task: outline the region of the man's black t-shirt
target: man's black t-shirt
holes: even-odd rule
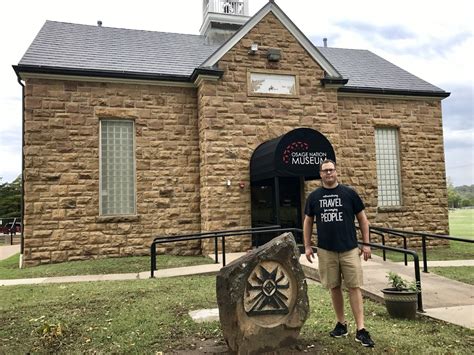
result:
[[[316,217],[318,240],[318,247],[331,251],[342,252],[358,247],[354,220],[355,215],[362,211],[365,207],[361,199],[356,191],[345,185],[338,184],[335,188],[329,189],[321,187],[310,193],[306,202],[305,210],[305,214],[311,217]]]

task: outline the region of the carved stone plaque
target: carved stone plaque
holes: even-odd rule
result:
[[[273,315],[289,314],[289,305],[293,298],[291,290],[292,287],[288,273],[281,264],[273,261],[264,261],[258,265],[251,273],[248,279],[244,297],[244,308],[248,316]]]
[[[309,307],[305,277],[298,259],[299,255],[293,236],[289,233],[285,233],[222,268],[217,276],[217,300],[219,308],[219,316],[224,337],[230,349],[239,353],[254,353],[270,351],[296,342],[300,331],[309,313]]]

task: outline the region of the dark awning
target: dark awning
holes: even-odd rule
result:
[[[298,128],[274,139],[264,142],[256,148],[251,158],[250,169],[251,181],[257,181],[277,177],[303,177],[308,180],[320,179],[319,172],[319,164],[325,159],[330,159],[335,161],[335,154],[331,144],[327,138],[318,131],[308,128]]]

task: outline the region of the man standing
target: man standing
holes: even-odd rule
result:
[[[347,325],[344,314],[344,301],[341,286],[341,276],[349,292],[350,304],[357,327],[355,340],[367,347],[373,347],[374,343],[370,337],[369,332],[365,330],[362,294],[360,288],[363,282],[360,257],[362,253],[366,262],[371,256],[371,250],[369,246],[363,246],[359,251],[354,220],[355,216],[359,223],[363,238],[363,242],[369,243],[369,224],[364,211],[365,206],[356,191],[347,186],[338,183],[336,167],[336,163],[331,160],[324,160],[320,166],[320,174],[322,182],[322,186],[311,193],[308,197],[305,208],[304,233],[305,254],[308,261],[312,263],[314,256],[311,244],[311,237],[315,216],[316,218],[318,240],[317,251],[321,283],[330,290],[333,307],[336,315],[337,323],[330,335],[337,338],[348,335]]]

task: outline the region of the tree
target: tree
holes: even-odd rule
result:
[[[463,186],[458,186],[454,188],[456,192],[460,195],[462,200],[461,202],[461,206],[463,207],[474,206],[474,185],[461,185]]]
[[[447,183],[448,203],[448,207],[451,208],[456,208],[461,207],[461,201],[462,199],[458,192],[456,191],[450,178],[448,176]]]
[[[9,217],[20,217],[21,213],[21,174],[13,182],[9,183],[1,183],[1,177],[0,180],[0,217],[4,218]]]

